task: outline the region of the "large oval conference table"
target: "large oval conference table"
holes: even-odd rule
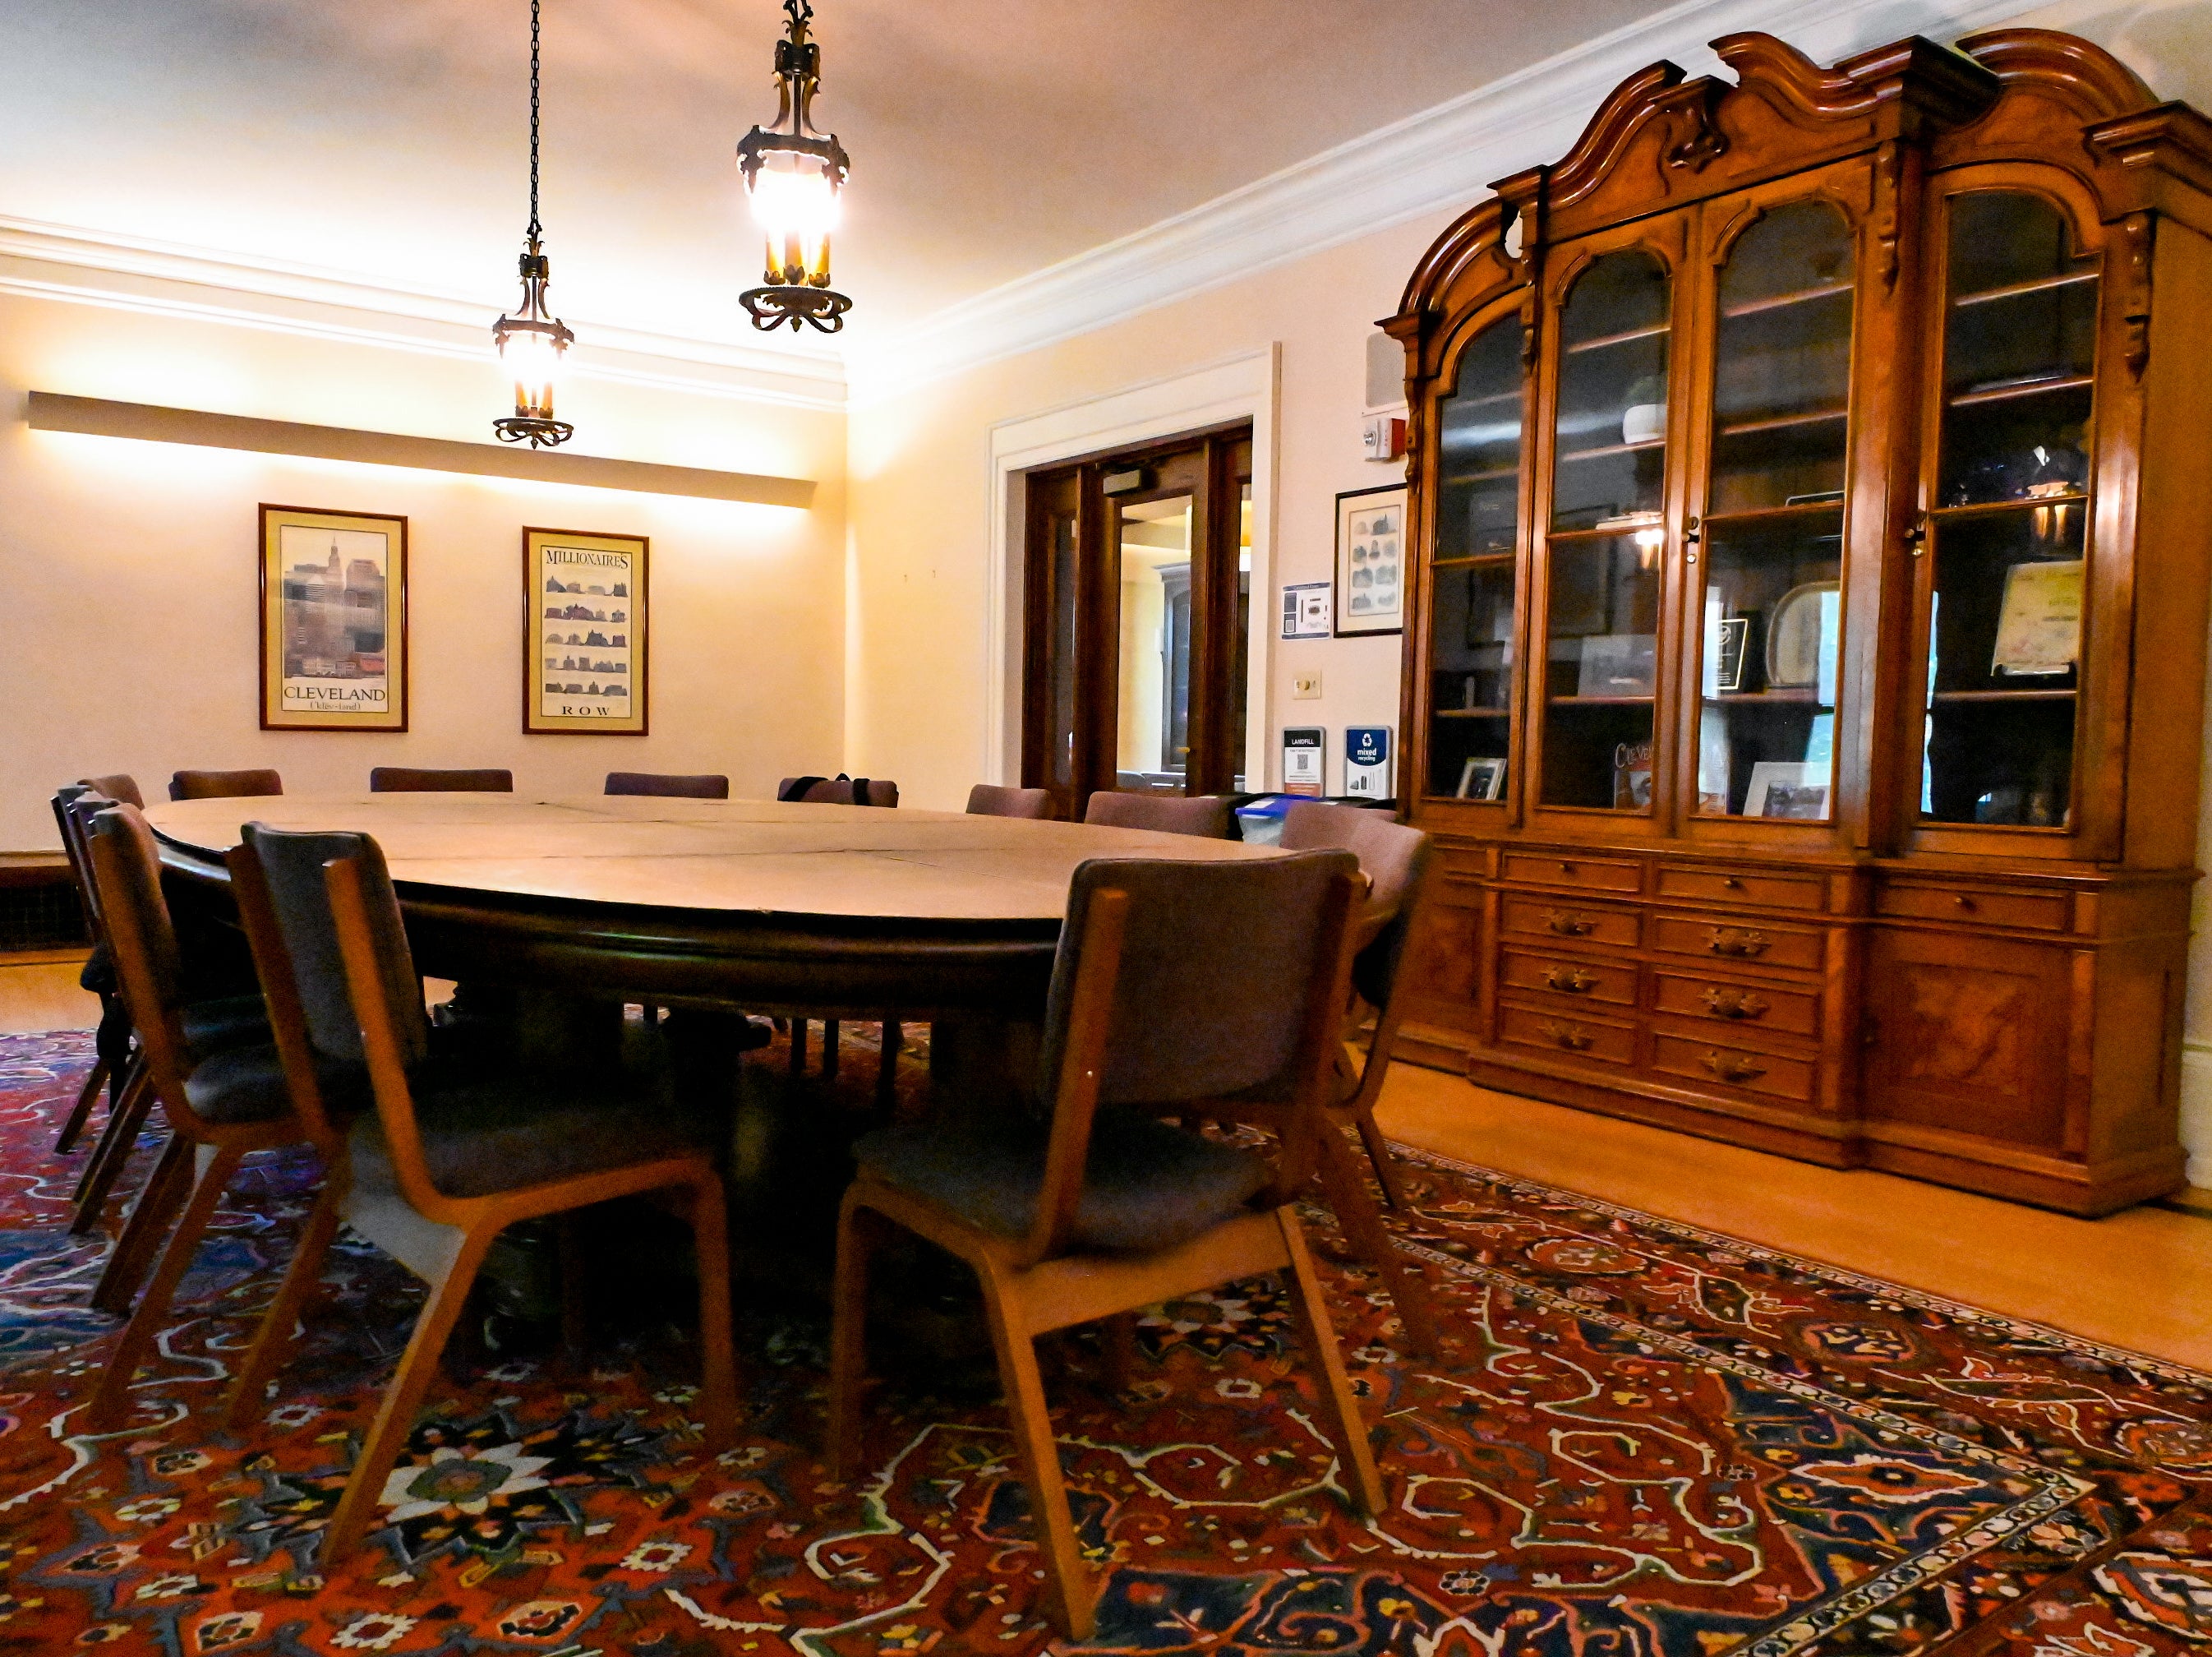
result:
[[[420,969],[462,982],[549,990],[586,998],[852,1019],[1032,1020],[1041,1014],[1073,870],[1088,858],[1124,856],[1205,861],[1275,856],[1267,847],[1118,828],[918,811],[765,801],[474,794],[388,794],[212,799],[149,807],[165,865],[185,881],[213,891],[228,888],[223,857],[249,819],[278,829],[367,832],[380,844],[396,882]]]

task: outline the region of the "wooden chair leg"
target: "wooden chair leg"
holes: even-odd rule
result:
[[[221,1424],[227,1430],[237,1430],[262,1401],[267,1384],[290,1349],[296,1325],[307,1299],[319,1278],[320,1268],[340,1223],[343,1197],[336,1181],[328,1179],[304,1227],[293,1258],[244,1361],[225,1404]]]
[[[1095,1604],[1092,1585],[1074,1528],[1031,1336],[1015,1322],[1005,1288],[987,1272],[984,1277],[986,1310],[1030,1499],[1032,1521],[1053,1599],[1052,1620],[1065,1639],[1087,1641],[1095,1630]]]
[[[456,1259],[431,1290],[339,1501],[325,1532],[318,1563],[325,1575],[342,1562],[361,1539],[373,1516],[385,1483],[411,1430],[416,1411],[436,1373],[439,1356],[466,1303],[480,1265],[495,1234],[472,1232],[465,1238]]]
[[[841,1027],[839,1020],[824,1020],[823,1024],[821,1073],[824,1080],[835,1080],[839,1073],[841,1045]]]
[[[87,1235],[100,1221],[107,1198],[129,1158],[155,1101],[150,1075],[142,1061],[133,1066],[72,1198],[76,1205],[70,1229],[71,1235]]]
[[[53,1147],[55,1154],[65,1154],[73,1148],[88,1120],[91,1110],[109,1074],[108,1060],[103,1056],[98,1057]]]
[[[1425,1279],[1405,1264],[1381,1219],[1379,1211],[1364,1183],[1347,1142],[1334,1124],[1325,1123],[1316,1136],[1318,1173],[1340,1224],[1354,1249],[1380,1275],[1398,1310],[1413,1356],[1430,1357],[1437,1349],[1437,1330]]]
[[[790,1021],[789,1051],[788,1055],[790,1075],[796,1077],[803,1075],[805,1069],[809,1021],[804,1018],[793,1017]]]
[[[878,1112],[888,1115],[896,1108],[898,1063],[903,1044],[902,1026],[897,1022],[887,1020],[881,1025],[881,1044],[879,1064],[875,1082],[875,1103]]]
[[[1363,1103],[1354,1107],[1353,1117],[1360,1137],[1388,1204],[1395,1210],[1408,1207],[1402,1174],[1387,1140],[1374,1118],[1371,1108]]]
[[[120,1423],[131,1385],[166,1319],[176,1287],[181,1280],[243,1154],[225,1146],[215,1148],[197,1179],[141,1300],[133,1312],[85,1414],[85,1423],[94,1432],[112,1431]]]
[[[140,1192],[113,1246],[89,1301],[94,1308],[118,1315],[126,1314],[174,1218],[193,1187],[196,1148],[192,1141],[173,1135]]]
[[[716,1453],[733,1447],[738,1434],[737,1388],[726,1205],[719,1173],[693,1187],[692,1216],[700,1297],[700,1336],[702,1353],[702,1418],[707,1449]]]
[[[860,1403],[866,1371],[865,1325],[867,1307],[867,1276],[871,1256],[884,1228],[883,1217],[848,1198],[841,1213],[835,1260],[828,1416],[824,1447],[831,1480],[846,1483],[859,1473],[862,1442]]]
[[[1135,1383],[1136,1374],[1138,1314],[1133,1311],[1118,1313],[1104,1320],[1100,1330],[1107,1384],[1117,1394],[1127,1393]]]
[[[1294,1209],[1287,1205],[1276,1211],[1289,1260],[1292,1305],[1301,1338],[1314,1363],[1323,1425],[1336,1451],[1352,1503],[1362,1516],[1373,1520],[1384,1510],[1384,1494],[1361,1416],[1344,1368],[1325,1297]]]

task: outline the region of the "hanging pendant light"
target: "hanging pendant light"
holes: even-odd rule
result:
[[[573,436],[574,425],[554,417],[554,389],[566,350],[574,341],[574,332],[546,308],[545,290],[550,279],[550,261],[542,250],[542,228],[539,220],[540,0],[532,0],[530,109],[530,216],[526,233],[526,245],[519,262],[524,299],[520,314],[501,316],[492,330],[499,356],[513,375],[515,395],[515,413],[495,421],[495,429],[501,442],[528,442],[532,448],[558,446]]]
[[[811,0],[783,0],[787,34],[776,46],[775,70],[779,87],[780,110],[769,128],[756,125],[739,143],[737,153],[754,218],[765,235],[766,254],[763,284],[740,295],[757,329],[809,326],[828,333],[840,330],[852,301],[830,288],[830,235],[837,219],[842,186],[848,173],[848,158],[834,134],[818,133],[811,124],[811,103],[819,87],[820,47],[808,37],[813,14]]]

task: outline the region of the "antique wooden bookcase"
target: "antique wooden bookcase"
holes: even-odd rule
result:
[[[1733,82],[1656,64],[1620,85],[1565,160],[1507,180],[1430,249],[1387,327],[1407,349],[1413,545],[1403,708],[1407,813],[1443,847],[1443,899],[1419,947],[1411,1050],[1505,1089],[1840,1166],[1870,1165],[2089,1214],[2180,1185],[2177,1100],[2201,750],[2212,519],[2212,125],[2081,40],[2017,28],[1979,34],[1950,50],[1913,38],[1823,69],[1763,34],[1716,41]]]

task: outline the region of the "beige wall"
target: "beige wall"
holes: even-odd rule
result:
[[[46,799],[56,784],[90,772],[131,771],[153,799],[178,767],[276,766],[294,790],[360,789],[374,764],[508,766],[522,789],[597,792],[608,769],[726,771],[739,793],[769,794],[781,774],[836,771],[842,746],[843,417],[592,381],[569,387],[563,405],[593,452],[816,478],[821,488],[810,512],[37,432],[21,422],[22,394],[30,388],[485,442],[502,392],[495,364],[0,295],[0,850],[56,845]],[[410,730],[404,734],[265,732],[258,729],[256,508],[261,502],[400,514],[410,518]],[[647,535],[652,539],[651,734],[644,737],[521,735],[520,535],[524,524]]]

